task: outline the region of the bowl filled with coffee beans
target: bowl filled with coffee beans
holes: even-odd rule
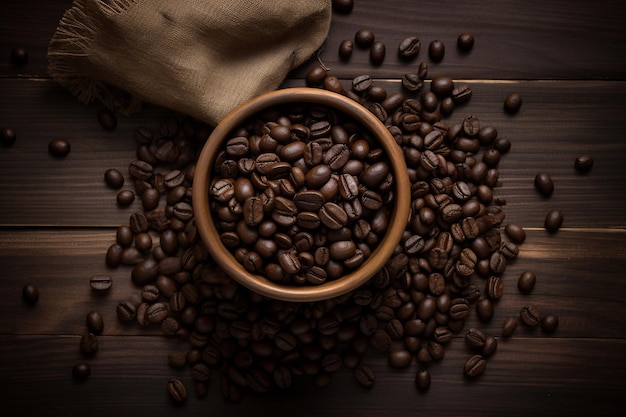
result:
[[[200,154],[194,174],[192,199],[196,225],[207,251],[224,271],[240,284],[264,296],[287,301],[304,302],[328,299],[348,293],[365,283],[378,272],[395,252],[408,222],[411,196],[410,183],[402,152],[387,128],[365,107],[340,94],[313,88],[288,88],[261,95],[230,113],[212,132]]]

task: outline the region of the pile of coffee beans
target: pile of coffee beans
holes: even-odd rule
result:
[[[355,122],[336,110],[320,105],[293,104],[282,108],[268,109],[225,139],[224,148],[216,157],[215,168],[209,188],[212,213],[223,243],[249,272],[263,275],[272,281],[298,285],[308,284],[317,285],[343,276],[359,268],[384,237],[392,217],[394,183],[388,158],[378,141]]]

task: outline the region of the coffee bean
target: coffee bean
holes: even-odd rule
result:
[[[122,190],[117,194],[116,199],[117,202],[119,206],[123,207],[127,207],[131,205],[134,201],[135,197],[135,193],[131,190]]]
[[[541,321],[541,315],[539,311],[535,306],[531,305],[527,305],[522,308],[520,312],[520,318],[522,322],[526,325],[530,327],[535,327],[539,325]]]
[[[119,303],[116,308],[117,315],[120,320],[125,321],[130,321],[134,319],[137,313],[137,309],[133,303],[127,300]]]
[[[485,343],[480,352],[483,357],[488,357],[493,355],[497,349],[497,343],[498,345],[497,339],[493,336],[487,336],[485,340]]]
[[[14,129],[10,127],[3,127],[0,131],[0,143],[2,146],[9,147],[14,145],[16,141],[16,133]]]
[[[354,370],[354,375],[356,380],[361,386],[366,387],[371,387],[374,383],[376,378],[373,370],[365,365],[358,365]]]
[[[575,160],[575,169],[579,172],[586,172],[590,171],[593,166],[594,161],[592,156],[586,155],[579,155]]]
[[[388,357],[388,362],[389,366],[396,369],[400,369],[408,367],[410,365],[413,358],[412,354],[408,350],[399,349],[389,352]]]
[[[505,232],[508,237],[514,242],[520,244],[524,242],[526,237],[526,234],[524,230],[519,224],[510,223],[505,226]]]
[[[486,338],[485,334],[480,330],[476,328],[470,328],[465,335],[465,342],[467,346],[474,350],[481,350],[485,346]]]
[[[86,363],[85,362],[81,362],[76,364],[75,364],[72,369],[72,374],[75,380],[79,381],[83,381],[85,380],[90,376],[91,370],[90,366]]]
[[[518,93],[513,92],[509,94],[505,99],[503,107],[505,111],[509,114],[513,114],[518,113],[520,109],[522,104],[522,96]]]
[[[370,62],[375,65],[381,65],[385,59],[386,51],[386,46],[382,41],[376,40],[371,44],[369,58],[370,56]]]
[[[68,140],[62,139],[54,139],[49,142],[48,146],[48,150],[50,154],[56,157],[63,158],[67,156],[70,152],[70,144]]]
[[[519,290],[524,293],[530,293],[533,289],[535,285],[536,281],[536,276],[534,272],[530,271],[523,271],[519,277],[517,285]]]
[[[558,210],[552,209],[547,214],[545,219],[544,224],[545,229],[549,232],[554,233],[559,230],[562,225],[564,218],[562,212]]]
[[[432,61],[436,63],[441,62],[444,57],[445,53],[445,47],[444,43],[440,40],[433,40],[429,45],[429,51],[428,49],[429,56]]]
[[[103,108],[98,111],[97,116],[98,121],[101,127],[106,130],[110,131],[114,130],[117,126],[117,119],[115,114],[110,110],[106,108]]]
[[[115,189],[118,189],[122,187],[124,183],[124,179],[123,175],[119,170],[111,168],[106,171],[105,170],[104,179],[108,186]]]
[[[547,333],[554,333],[558,327],[559,323],[559,318],[555,315],[551,314],[543,317],[540,322],[542,330]]]
[[[94,310],[87,313],[86,318],[86,323],[87,327],[91,333],[98,335],[102,333],[104,329],[104,321],[102,316],[99,312]]]
[[[398,52],[401,57],[405,59],[409,59],[413,58],[418,55],[421,48],[421,42],[417,37],[413,36],[409,36],[401,41],[398,48]]]
[[[27,50],[23,47],[16,47],[11,50],[11,61],[14,65],[19,66],[24,66],[28,61],[29,55]]]
[[[365,48],[369,48],[373,43],[375,39],[375,35],[371,30],[367,29],[359,29],[355,34],[355,42],[358,47]]]
[[[464,373],[467,377],[472,378],[478,377],[480,375],[485,371],[486,365],[486,361],[484,357],[480,355],[475,355],[470,357],[465,364],[464,369]]]
[[[327,75],[327,70],[319,65],[314,65],[307,73],[305,79],[307,85],[311,87],[315,87],[320,86],[323,82]]]
[[[422,392],[426,392],[430,388],[431,382],[431,375],[429,371],[424,369],[421,369],[417,371],[415,379],[415,384],[418,390]]]
[[[474,35],[471,33],[466,32],[459,35],[457,39],[457,48],[463,52],[469,52],[473,47],[475,40]]]
[[[340,44],[338,51],[339,57],[344,60],[346,60],[350,58],[353,52],[354,47],[354,43],[349,39],[344,39]]]
[[[439,76],[432,79],[431,85],[431,91],[440,97],[447,96],[451,95],[454,88],[454,83],[451,78],[443,76]]]
[[[95,274],[90,279],[90,285],[93,290],[98,291],[106,291],[110,289],[112,285],[112,280],[111,276],[104,274]]]
[[[82,336],[80,342],[80,348],[83,355],[88,356],[92,356],[97,352],[98,348],[98,340],[96,334],[91,333]]]
[[[503,324],[502,331],[502,336],[506,338],[507,338],[511,337],[514,333],[517,327],[517,320],[512,317],[508,317]]]
[[[26,284],[22,289],[22,299],[29,304],[33,305],[37,303],[39,298],[39,291],[37,287],[33,284]]]
[[[179,403],[185,402],[187,398],[187,390],[184,384],[181,380],[175,378],[169,380],[166,387],[170,397],[174,402]]]
[[[554,184],[552,179],[549,174],[545,173],[540,173],[535,176],[534,183],[535,188],[544,196],[549,196],[553,193],[554,189]]]
[[[345,14],[349,14],[352,10],[354,5],[354,0],[332,0],[332,6],[333,10],[339,13]]]

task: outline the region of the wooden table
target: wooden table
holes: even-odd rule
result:
[[[165,393],[166,380],[175,376],[190,384],[189,370],[174,370],[167,365],[167,352],[185,349],[187,344],[163,337],[156,331],[120,324],[115,315],[115,305],[136,291],[129,280],[130,268],[107,269],[104,254],[115,238],[115,231],[141,205],[137,200],[129,209],[116,206],[115,191],[103,184],[103,172],[110,167],[125,171],[134,156],[133,128],[140,125],[157,126],[159,117],[169,111],[147,105],[141,114],[121,119],[115,132],[104,131],[95,119],[99,105],[83,106],[46,76],[46,47],[60,17],[72,2],[24,0],[0,5],[0,125],[16,129],[17,143],[0,149],[0,398],[2,416],[103,415],[240,415],[363,416],[617,415],[626,389],[626,186],[626,5],[621,1],[482,1],[461,3],[450,1],[357,0],[351,15],[334,15],[327,45],[318,57],[348,85],[352,77],[366,72],[391,91],[400,90],[399,78],[417,66],[399,61],[394,50],[403,37],[416,34],[423,42],[419,60],[427,60],[426,47],[432,39],[442,39],[447,47],[443,63],[431,65],[430,76],[446,75],[470,85],[474,93],[470,103],[452,114],[451,122],[472,114],[513,142],[512,151],[502,159],[496,197],[506,199],[506,221],[523,225],[528,233],[519,256],[505,271],[505,292],[492,321],[484,326],[472,315],[467,323],[498,336],[504,318],[517,315],[521,306],[529,302],[560,317],[560,327],[554,335],[519,328],[512,340],[502,340],[484,375],[472,382],[462,377],[462,366],[469,354],[460,335],[452,342],[443,361],[432,366],[432,388],[425,394],[416,391],[413,381],[417,365],[402,371],[390,370],[384,357],[371,354],[367,361],[378,375],[373,389],[359,388],[349,371],[339,371],[330,386],[321,390],[306,379],[285,394],[246,395],[240,404],[231,405],[221,398],[215,376],[207,398],[199,399],[192,394],[184,406],[176,408]],[[89,360],[93,371],[89,380],[78,384],[71,377],[71,366],[82,359],[77,343],[85,330],[84,315],[95,308],[103,313],[106,325],[97,356]],[[356,50],[349,63],[337,60],[338,43],[366,26],[387,44],[387,58],[381,67],[370,66],[366,51]],[[109,273],[115,281],[111,293],[102,297],[93,295],[87,280],[95,273]],[[551,173],[557,188],[551,198],[542,198],[533,188],[533,178],[540,170]],[[53,137],[67,138],[73,146],[69,157],[59,160],[48,155],[47,144]],[[531,295],[522,295],[516,288],[517,277],[524,270],[535,270],[539,281]],[[546,212],[554,207],[565,213],[563,228],[553,235],[542,228]],[[501,111],[504,97],[515,90],[525,99],[521,111],[513,117]],[[455,48],[457,35],[468,30],[477,40],[470,54],[462,55]],[[37,285],[41,296],[36,306],[25,305],[20,292],[28,281]],[[581,154],[592,155],[596,162],[591,172],[583,176],[574,170],[574,159]],[[8,57],[15,46],[24,46],[31,55],[26,66],[16,68]],[[314,59],[291,74],[284,86],[304,86],[304,73],[315,63]]]

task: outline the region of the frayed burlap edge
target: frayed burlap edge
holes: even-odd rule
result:
[[[67,89],[81,102],[87,104],[98,101],[108,108],[124,115],[128,115],[141,111],[142,101],[131,96],[126,92],[116,87],[104,82],[85,77],[81,71],[81,63],[89,54],[92,42],[96,34],[104,30],[101,26],[103,21],[99,16],[110,18],[117,14],[122,13],[134,4],[134,0],[100,0],[96,2],[85,0],[75,0],[71,8],[64,13],[48,47],[48,72],[54,81]]]

